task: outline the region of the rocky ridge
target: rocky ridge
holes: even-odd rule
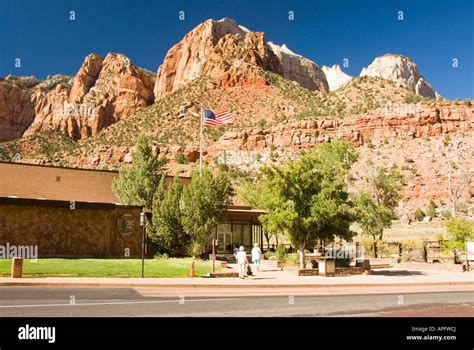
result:
[[[210,157],[218,156],[222,151],[261,151],[267,148],[277,147],[290,152],[311,148],[320,143],[334,139],[346,140],[359,147],[369,142],[379,142],[385,139],[400,139],[411,140],[417,138],[442,136],[456,131],[472,134],[474,130],[474,108],[463,105],[448,104],[440,107],[421,104],[413,105],[393,105],[391,109],[381,108],[365,114],[347,117],[342,120],[333,118],[310,120],[292,121],[268,128],[246,129],[239,131],[227,131],[208,151]]]

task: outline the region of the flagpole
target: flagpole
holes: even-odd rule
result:
[[[200,122],[200,156],[199,165],[199,169],[200,177],[202,174],[202,163],[203,145],[203,108],[201,105]]]

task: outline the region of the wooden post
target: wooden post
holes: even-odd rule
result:
[[[144,278],[144,268],[145,248],[145,234],[146,236],[145,227],[145,210],[146,209],[142,208],[142,212],[140,215],[140,224],[142,227],[142,232],[141,251],[141,278]]]
[[[23,260],[24,259],[20,257],[16,257],[12,259],[11,277],[14,278],[21,278],[22,276]]]
[[[466,262],[466,271],[470,272],[469,256],[467,240],[465,242],[465,246]]]
[[[217,225],[215,227],[215,234],[214,238],[217,243],[218,238],[218,234]],[[217,251],[217,247],[215,250],[215,254]],[[225,242],[225,239],[224,240]]]
[[[212,272],[215,273],[215,268],[216,252],[215,253],[216,244],[217,240],[215,239],[213,239],[212,242],[212,257],[213,263],[212,268]]]
[[[230,220],[231,226],[231,240],[232,244],[231,245],[231,253],[234,254],[234,253],[233,249],[232,249],[235,244],[234,239],[233,224],[233,220]]]

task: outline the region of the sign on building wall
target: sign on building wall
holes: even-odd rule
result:
[[[139,225],[139,218],[131,213],[123,213],[117,212],[117,225],[119,232],[122,236],[130,236],[136,229]]]

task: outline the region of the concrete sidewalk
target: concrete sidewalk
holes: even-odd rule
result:
[[[185,288],[223,288],[227,289],[232,288],[312,288],[383,287],[410,286],[414,287],[431,286],[456,286],[465,290],[474,291],[474,273],[466,273],[443,271],[425,271],[396,268],[388,268],[374,271],[373,275],[360,275],[331,277],[317,276],[298,276],[296,272],[291,270],[277,271],[268,270],[259,272],[255,275],[242,280],[238,278],[205,278],[201,277],[191,278],[91,278],[65,277],[21,278],[0,277],[0,286],[58,286],[81,287],[127,287],[136,288],[140,287]]]

